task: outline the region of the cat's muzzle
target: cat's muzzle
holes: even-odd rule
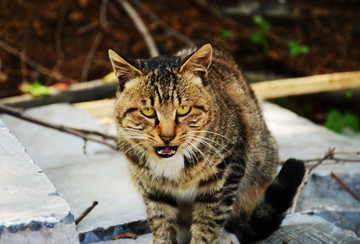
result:
[[[169,158],[173,156],[176,152],[178,148],[177,146],[173,146],[165,145],[167,146],[157,147],[156,149],[156,153],[161,157],[165,158]]]

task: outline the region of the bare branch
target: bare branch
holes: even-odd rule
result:
[[[94,40],[87,55],[84,63],[83,66],[81,74],[81,79],[82,81],[86,81],[88,79],[88,75],[91,64],[94,56],[96,52],[99,47],[104,35],[102,31],[99,31],[96,35]],[[106,19],[107,11],[106,11],[109,0],[102,0],[100,8],[100,11],[99,24],[102,28],[105,23],[106,23]]]
[[[111,143],[104,140],[101,140],[87,135],[92,133],[91,132],[91,131],[86,130],[76,129],[69,127],[56,125],[29,117],[18,111],[14,109],[4,105],[0,105],[0,113],[4,113],[15,117],[23,120],[43,126],[49,128],[77,136],[85,140],[86,141],[91,141],[99,143],[107,146],[114,150],[118,150],[118,147],[114,141],[114,138],[109,135],[101,135],[101,137],[106,138],[112,138],[112,142]],[[99,135],[102,133],[98,132],[97,132],[93,134],[95,134]]]
[[[92,60],[103,38],[103,32],[98,32],[96,35],[91,47],[87,55],[84,63],[83,66],[81,74],[81,79],[82,81],[86,81],[87,80],[90,67]]]
[[[189,46],[191,46],[194,44],[192,40],[180,32],[170,26],[164,22],[158,17],[149,11],[145,8],[144,7],[141,1],[137,0],[130,0],[136,7],[146,15],[146,17],[155,22],[159,24],[159,26],[169,34],[175,37],[183,42]]]
[[[360,201],[360,197],[349,188],[335,173],[331,172],[331,176],[347,191],[351,194],[351,196],[357,200],[358,201]]]
[[[82,219],[86,217],[93,209],[98,203],[97,201],[94,201],[91,206],[86,209],[80,216],[75,219],[75,224],[78,225]]]
[[[326,160],[332,158],[334,154],[335,148],[329,148],[327,152],[325,154],[323,158],[320,158],[316,164],[309,166],[307,166],[303,180],[294,198],[294,201],[291,209],[291,213],[295,213],[298,201],[301,194],[308,181],[308,178],[311,173],[311,171],[321,164]],[[305,159],[304,162],[306,161]]]
[[[146,44],[149,50],[151,58],[152,57],[154,57],[159,56],[159,52],[152,37],[151,36],[147,28],[142,20],[134,8],[125,0],[117,0],[117,1],[124,9],[128,14],[143,37]]]
[[[17,50],[15,48],[0,40],[0,48],[1,48],[10,53],[16,56],[24,62],[35,69],[41,73],[46,75],[56,80],[70,83],[74,83],[78,82],[74,80],[65,76],[60,73],[51,70],[39,64]]]
[[[55,33],[54,32],[55,49],[57,57],[56,62],[52,69],[52,72],[56,71],[57,72],[59,70],[63,63],[65,59],[65,57],[63,51],[63,46],[61,36],[64,24],[65,17],[66,11],[67,13],[68,6],[64,6],[59,13],[57,27]],[[48,84],[51,77],[50,76],[47,82]]]
[[[242,26],[237,22],[225,16],[221,11],[214,7],[210,5],[207,1],[203,0],[192,0],[190,1],[209,12],[212,15],[220,21],[234,28],[240,29],[244,30],[244,26]]]

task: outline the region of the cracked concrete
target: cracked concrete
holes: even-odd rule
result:
[[[0,243],[79,243],[73,216],[70,211],[70,207],[56,189],[47,177],[37,165],[33,163],[32,159],[29,157],[24,148],[0,120],[0,191]]]
[[[59,198],[59,192],[70,206],[72,214],[77,217],[94,201],[100,202],[90,214],[81,221],[77,228],[80,235],[80,242],[84,243],[103,240],[110,240],[112,236],[129,231],[142,235],[149,232],[145,222],[146,216],[141,197],[132,185],[127,170],[126,162],[121,154],[113,151],[105,146],[90,142],[86,143],[86,154],[83,153],[84,140],[73,136],[39,126],[2,114],[0,118],[25,147],[28,153],[40,168],[37,173],[43,171],[56,187],[46,194],[48,198]],[[281,160],[293,157],[304,159],[322,157],[329,147],[336,147],[336,151],[360,151],[360,142],[333,133],[304,119],[289,111],[269,103],[263,103],[265,120],[279,145]],[[356,215],[359,211],[358,203],[353,199],[329,177],[331,171],[348,180],[347,182],[357,194],[360,194],[357,181],[360,170],[360,163],[338,163],[323,165],[315,169],[308,185],[305,189],[298,205],[298,211],[305,212],[310,212],[334,223],[339,220],[333,221],[326,215],[330,210],[339,213],[347,213],[345,217]],[[110,133],[114,133],[114,125],[101,125],[84,109],[67,104],[56,104],[27,110],[25,114],[58,124]],[[337,197],[334,204],[326,198],[322,197],[324,191],[333,192]],[[150,235],[143,235],[135,243],[143,243],[144,238]],[[14,165],[11,171],[19,171],[18,167]],[[26,209],[31,213],[32,208],[27,205]],[[341,225],[337,225],[344,229],[352,229]],[[342,204],[343,199],[347,199],[347,204]],[[34,222],[32,228],[38,228]],[[347,177],[350,173],[354,178]],[[335,226],[326,222],[330,227]],[[100,106],[99,110],[106,110]],[[355,156],[343,155],[351,158]],[[108,101],[105,109],[108,110]],[[331,188],[326,186],[331,183]],[[19,168],[23,171],[28,170]]]

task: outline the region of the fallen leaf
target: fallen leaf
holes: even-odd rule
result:
[[[122,239],[125,238],[129,238],[136,239],[137,235],[136,237],[136,234],[132,233],[124,233],[122,234],[117,235],[113,237],[112,236],[112,240]]]

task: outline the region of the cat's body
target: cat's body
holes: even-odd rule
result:
[[[159,57],[147,60],[127,61],[112,52],[110,56],[115,72],[119,80],[119,88],[115,111],[120,149],[128,159],[133,178],[143,196],[147,211],[148,221],[153,232],[153,243],[177,243],[177,225],[187,226],[191,233],[191,243],[217,243],[224,227],[235,233],[242,242],[250,242],[265,237],[278,228],[303,176],[303,163],[290,159],[274,181],[274,176],[278,163],[276,143],[267,128],[263,119],[261,109],[252,91],[235,62],[224,52],[207,44],[193,54],[191,49],[182,50],[177,56]]]

